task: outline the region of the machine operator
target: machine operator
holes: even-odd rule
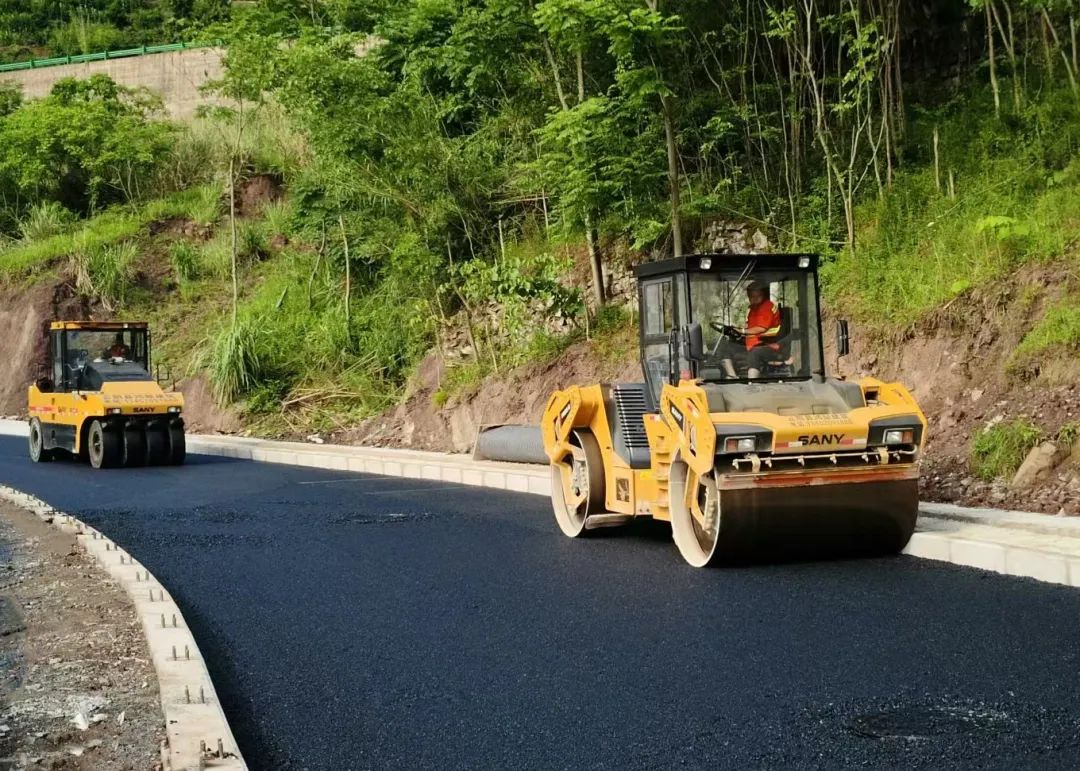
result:
[[[723,369],[729,378],[738,378],[737,369],[746,369],[748,379],[757,379],[768,362],[772,360],[780,349],[780,345],[762,338],[774,338],[779,333],[781,325],[781,316],[779,307],[770,298],[769,284],[759,281],[753,281],[746,288],[749,304],[746,326],[741,332],[745,335],[744,341],[740,342],[727,338],[723,339],[720,351]]]

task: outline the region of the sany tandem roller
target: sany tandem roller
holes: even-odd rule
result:
[[[715,255],[681,257],[638,266],[643,383],[566,388],[551,395],[541,424],[545,451],[551,465],[553,508],[560,528],[570,538],[642,517],[670,521],[675,543],[685,560],[696,567],[773,555],[788,557],[896,553],[903,549],[913,532],[918,512],[918,462],[926,436],[926,419],[906,387],[869,378],[853,383],[825,375],[819,302],[818,259],[815,255]],[[847,353],[847,324],[837,323],[838,355]]]

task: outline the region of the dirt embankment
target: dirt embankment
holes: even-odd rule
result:
[[[856,331],[851,354],[839,362],[838,372],[852,378],[865,375],[902,382],[909,387],[929,419],[929,439],[923,470],[923,497],[939,501],[1080,516],[1080,462],[1062,446],[1053,468],[1035,482],[1012,486],[1008,480],[982,480],[971,473],[970,451],[973,440],[990,425],[1025,418],[1040,428],[1046,438],[1054,438],[1064,425],[1080,420],[1080,370],[1067,350],[1047,351],[1039,378],[1008,371],[1009,364],[1020,341],[1049,307],[1071,289],[1068,273],[1063,268],[1045,265],[1025,268],[987,291],[958,298],[921,326],[908,329],[890,339],[869,339]]]
[[[26,410],[26,389],[36,377],[47,374],[47,332],[51,321],[60,318],[81,318],[89,315],[89,304],[77,295],[66,282],[51,282],[24,287],[0,288],[0,360],[5,364],[0,369],[0,415],[23,415]]]
[[[640,379],[640,368],[635,361],[607,355],[592,342],[584,341],[573,345],[551,362],[527,365],[503,374],[490,376],[478,387],[451,398],[440,408],[437,397],[445,374],[445,365],[437,354],[430,354],[421,364],[405,399],[400,406],[351,430],[334,435],[331,441],[454,452],[466,452],[472,449],[479,428],[484,425],[538,423],[552,391],[573,384],[587,385],[598,382],[624,382]]]

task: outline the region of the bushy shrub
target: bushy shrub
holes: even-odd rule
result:
[[[151,192],[159,169],[172,145],[173,126],[155,116],[161,101],[145,92],[124,88],[102,74],[83,80],[68,78],[58,81],[47,98],[26,102],[0,121],[0,191],[10,200],[21,200],[33,203],[54,200],[75,211],[86,212],[116,201],[130,200]]]

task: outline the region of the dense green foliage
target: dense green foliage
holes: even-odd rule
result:
[[[0,252],[0,266],[24,270],[62,256],[77,260],[100,298],[114,302],[125,277],[123,251],[98,251],[79,242],[110,231],[113,245],[145,237],[147,200],[189,190],[184,215],[205,230],[162,251],[185,302],[213,301],[215,329],[201,356],[224,400],[246,398],[254,411],[314,402],[318,388],[352,400],[364,411],[382,407],[446,326],[467,326],[470,352],[461,381],[553,351],[595,326],[605,295],[604,275],[617,249],[657,256],[709,247],[705,231],[716,222],[751,223],[777,247],[824,252],[826,295],[833,308],[884,330],[914,325],[1032,261],[1065,259],[1080,233],[1080,99],[1075,0],[956,0],[918,5],[891,0],[777,0],[739,5],[693,0],[271,0],[228,11],[211,1],[89,4],[94,21],[124,30],[172,29],[180,18],[210,24],[227,42],[226,74],[216,88],[226,101],[183,130],[167,127],[139,95],[97,83],[64,86],[46,100],[23,105],[0,90],[0,179],[7,211],[6,232],[20,242]],[[1065,304],[1030,333],[1022,350],[1072,346],[1072,306]],[[38,44],[70,21],[52,15],[51,4],[10,6],[47,15],[19,39]],[[239,199],[250,180],[269,179],[285,193],[249,207]],[[84,224],[70,221],[110,204],[123,205]]]
[[[88,53],[191,39],[207,26],[228,19],[230,0],[81,0],[77,3],[48,0],[0,0],[0,60],[9,61]]]
[[[65,79],[57,82],[47,98],[24,103],[0,118],[0,191],[9,221],[20,218],[26,208],[53,201],[72,211],[87,212],[112,202],[132,200],[140,195],[140,186],[160,166],[172,146],[172,125],[152,118],[159,105],[153,96],[119,87],[107,76],[97,75],[85,80]]]

